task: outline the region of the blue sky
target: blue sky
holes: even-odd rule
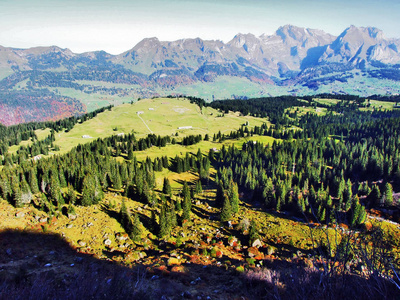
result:
[[[258,36],[263,33],[270,34],[274,33],[278,27],[287,24],[323,30],[337,36],[350,25],[379,27],[387,37],[400,37],[400,0],[383,0],[379,1],[365,0],[270,0],[249,0],[245,1],[229,0],[174,0],[170,1],[152,0],[37,0],[0,0],[0,45],[4,46],[24,48],[55,45],[80,53],[85,51],[104,50],[113,54],[118,54],[130,49],[145,37],[155,37],[168,41],[184,38],[220,39],[226,42],[230,40],[238,33],[252,33]]]

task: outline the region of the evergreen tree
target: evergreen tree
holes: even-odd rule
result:
[[[130,234],[129,234],[131,238],[133,241],[137,241],[140,240],[142,232],[142,228],[143,224],[140,221],[138,214],[135,213],[134,217],[133,218],[132,228]]]
[[[164,177],[163,186],[163,190],[162,188],[163,193],[167,195],[171,195],[171,187],[170,182],[168,178]]]
[[[384,205],[391,206],[393,202],[393,189],[392,185],[388,182],[386,182],[383,191],[382,201],[382,205]]]
[[[122,189],[122,182],[121,177],[118,170],[114,172],[113,177],[113,187],[115,190],[119,190]]]
[[[134,158],[134,153],[132,144],[129,144],[127,159],[129,160],[133,160]]]
[[[255,240],[260,239],[258,226],[254,220],[253,219],[250,223],[249,232],[249,245],[251,246]]]
[[[123,198],[122,200],[121,207],[119,212],[120,222],[123,228],[129,233],[131,228],[130,229],[131,218],[126,206],[125,200]]]
[[[50,178],[49,190],[49,194],[50,198],[58,204],[60,203],[61,205],[64,204],[64,200],[62,197],[61,193],[61,189],[58,177],[53,174]]]
[[[273,184],[271,178],[267,178],[266,182],[265,183],[262,196],[265,203],[268,208],[275,208],[276,206],[275,199],[273,191]]]
[[[0,176],[0,185],[1,195],[4,200],[8,200],[9,196],[11,193],[11,188],[8,181],[6,176],[2,174]]]
[[[344,207],[345,205],[344,209],[346,212],[351,208],[352,198],[352,185],[350,179],[348,179],[345,186],[343,193],[343,197]]]
[[[89,206],[93,204],[96,204],[102,200],[104,195],[102,189],[101,191],[101,186],[97,178],[97,176],[95,177],[89,173],[84,177],[83,184],[81,203],[84,206]]]
[[[195,193],[198,194],[202,193],[202,187],[201,182],[199,179],[196,183],[195,189]]]
[[[368,196],[367,198],[368,200],[369,206],[374,207],[380,205],[381,197],[381,193],[379,189],[378,185],[374,184],[374,185],[372,188],[371,192]]]
[[[184,183],[182,192],[183,196],[183,204],[182,202],[183,213],[182,218],[185,220],[190,220],[190,215],[192,203],[191,205],[190,191],[187,182],[185,181]]]
[[[27,205],[27,204],[31,203],[32,199],[32,194],[29,186],[25,179],[23,179],[21,183],[21,201],[23,205]]]
[[[168,235],[169,234],[168,227],[167,209],[166,205],[167,206],[166,202],[163,202],[161,208],[159,219],[159,229],[158,236],[161,238]]]
[[[237,183],[236,183],[231,180],[230,182],[228,191],[227,191],[231,204],[232,213],[238,213],[239,209],[239,198],[238,187]]]
[[[32,193],[35,194],[39,193],[39,190],[37,176],[33,168],[30,168],[29,171],[28,175],[28,179],[30,187]]]
[[[159,229],[156,218],[156,214],[154,209],[151,210],[150,226],[150,230],[153,234],[158,235],[159,233]]]
[[[22,201],[22,192],[20,187],[19,184],[14,184],[13,182],[13,202],[15,207],[20,208],[24,206],[24,205]]]
[[[227,194],[225,192],[224,197],[224,201],[222,209],[220,214],[220,218],[222,222],[224,222],[229,221],[232,217],[232,209],[230,201]]]

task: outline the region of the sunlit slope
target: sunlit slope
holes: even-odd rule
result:
[[[231,113],[225,114],[209,107],[204,107],[201,112],[198,105],[190,103],[188,100],[181,98],[158,98],[154,99],[145,99],[132,104],[125,104],[99,114],[94,118],[76,126],[68,132],[57,133],[55,144],[60,147],[61,152],[66,152],[76,145],[86,143],[98,138],[102,138],[117,134],[134,132],[137,137],[143,137],[150,133],[152,133],[163,136],[168,135],[176,135],[178,132],[178,137],[201,134],[202,135],[209,134],[210,138],[217,132],[228,134],[232,131],[237,130],[241,125],[247,123],[252,127],[263,124],[267,120],[248,116],[241,116],[237,113]],[[186,127],[183,129],[178,129],[181,127]]]

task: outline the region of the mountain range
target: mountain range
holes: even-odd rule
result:
[[[232,40],[226,43],[218,40],[184,39],[170,42],[160,41],[156,38],[146,38],[131,49],[119,55],[113,55],[100,51],[79,54],[55,46],[24,49],[0,47],[0,122],[7,125],[23,122],[60,118],[58,114],[49,115],[39,113],[49,107],[58,112],[67,110],[67,115],[90,111],[102,106],[135,100],[139,98],[170,94],[199,96],[210,100],[216,98],[240,98],[282,94],[349,93],[361,95],[382,94],[396,94],[400,92],[400,39],[388,39],[378,28],[350,26],[337,37],[320,30],[287,25],[280,28],[272,35],[237,34]],[[37,110],[35,114],[27,114],[33,107]]]

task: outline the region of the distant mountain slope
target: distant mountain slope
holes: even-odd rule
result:
[[[88,111],[107,105],[131,101],[139,98],[170,94],[182,94],[198,96],[208,99],[221,98],[251,97],[282,94],[311,94],[317,92],[367,94],[393,94],[400,93],[400,39],[387,39],[379,28],[350,26],[337,37],[319,30],[287,25],[279,28],[273,35],[237,34],[229,43],[197,39],[183,39],[171,42],[160,41],[156,38],[146,38],[131,49],[119,55],[113,55],[100,51],[76,54],[67,49],[62,49],[56,46],[19,49],[0,47],[0,89],[3,93],[0,98],[0,105],[11,102],[12,98],[7,98],[7,92],[24,91],[19,95],[27,95],[38,91],[43,92],[56,102],[59,97],[67,97],[80,101],[84,104],[69,114],[80,113],[86,106]],[[18,122],[25,122],[29,120],[22,115]],[[26,102],[32,102],[31,97],[26,96]]]

